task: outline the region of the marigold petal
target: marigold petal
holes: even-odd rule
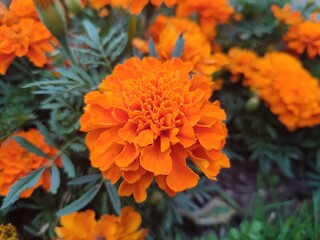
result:
[[[188,124],[185,124],[184,126],[179,129],[179,132],[177,136],[180,140],[180,143],[186,148],[187,148],[193,145],[196,141],[197,140],[195,135],[193,127]]]
[[[190,169],[186,164],[186,158],[188,154],[186,152],[182,147],[175,146],[172,151],[171,154],[173,161],[172,170],[168,176],[166,180],[169,187],[171,189],[174,191],[179,192],[189,188],[195,187],[197,185],[199,178],[199,176]]]
[[[120,167],[126,167],[134,161],[139,155],[140,154],[135,145],[127,143],[124,147],[122,151],[122,152],[115,157],[115,163]]]
[[[116,143],[112,143],[103,153],[93,154],[90,157],[91,163],[93,167],[97,167],[98,168],[102,171],[104,171],[110,168],[110,166],[114,163],[115,159],[115,158],[123,149],[123,145],[120,145]]]
[[[139,133],[137,138],[135,139],[135,143],[142,147],[149,146],[147,145],[153,144],[154,140],[154,132],[150,129],[146,129],[148,130],[144,130]]]
[[[122,226],[126,229],[126,232],[132,232],[136,231],[139,227],[141,225],[142,219],[139,213],[135,212],[134,210],[131,206],[127,206],[122,209],[120,217],[120,222]]]
[[[124,127],[119,130],[118,134],[121,139],[130,143],[132,143],[136,137],[137,131],[137,125],[132,123],[132,121],[128,121],[124,126]]]
[[[140,161],[141,166],[147,170],[155,174],[156,175],[164,174],[168,174],[171,172],[172,168],[172,159],[170,155],[170,149],[164,152],[161,152],[159,141],[157,141],[154,145],[148,146],[141,150]]]
[[[173,197],[176,193],[176,192],[169,188],[169,187],[166,180],[167,179],[167,175],[160,175],[156,176],[156,181],[160,189],[164,190],[169,196]]]
[[[224,128],[222,123],[219,122],[214,125],[208,128],[206,127],[196,126],[194,127],[195,133],[201,145],[206,149],[217,149],[217,150],[222,148],[225,142],[226,134],[225,128]]]

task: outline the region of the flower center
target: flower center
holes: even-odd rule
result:
[[[150,75],[124,81],[122,86],[125,99],[129,109],[128,113],[129,117],[138,127],[138,132],[146,129],[150,129],[157,133],[183,125],[185,121],[185,116],[183,112],[183,107],[186,103],[188,91],[188,82],[182,82],[178,73],[165,73],[161,75],[154,76]]]

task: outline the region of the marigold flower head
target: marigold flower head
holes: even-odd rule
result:
[[[3,240],[19,240],[17,231],[15,227],[11,224],[10,223],[6,225],[2,224],[0,224],[0,239]]]
[[[282,23],[288,25],[295,25],[303,21],[303,18],[300,11],[297,10],[293,11],[292,12],[291,7],[289,4],[285,4],[283,8],[280,8],[278,5],[274,4],[272,5],[271,6],[271,10],[273,13],[276,19],[277,19]]]
[[[171,195],[197,185],[199,177],[187,164],[186,159],[189,155],[191,160],[208,178],[215,180],[220,168],[229,167],[229,159],[220,151],[225,143],[227,132],[226,125],[222,122],[226,117],[225,113],[220,107],[218,101],[212,103],[208,101],[211,95],[211,90],[206,77],[198,75],[194,75],[190,78],[191,65],[183,62],[179,59],[162,62],[154,58],[146,58],[142,60],[131,58],[123,64],[116,66],[113,73],[105,78],[100,85],[99,90],[88,93],[85,98],[86,107],[80,122],[82,131],[88,132],[86,139],[86,143],[90,151],[91,164],[103,172],[103,176],[115,184],[122,176],[123,180],[119,188],[119,196],[133,196],[138,203],[145,200],[147,196],[146,190],[155,176],[158,186]]]
[[[229,50],[228,55],[229,59],[229,63],[227,66],[228,69],[233,75],[232,81],[237,82],[239,79],[241,75],[248,75],[253,70],[253,66],[256,60],[258,60],[258,56],[257,55],[254,51],[243,49],[237,48],[239,47],[234,47]],[[244,80],[243,84],[247,86],[245,79]]]
[[[311,127],[320,124],[320,88],[318,80],[313,77],[304,69],[299,61],[286,53],[273,52],[256,61],[254,65],[254,71],[249,73],[247,77],[247,84],[256,91],[260,97],[262,99],[269,105],[271,112],[278,115],[279,121],[285,125],[290,130],[295,130],[304,127]]]
[[[56,44],[56,41],[47,29],[38,18],[36,11],[31,0],[13,0],[8,11],[1,15],[0,24],[0,74],[5,74],[8,68],[16,57],[22,57],[26,56],[36,67],[43,67],[48,61],[46,53],[51,52],[54,50],[52,43]]]
[[[45,153],[50,156],[55,156],[59,151],[46,143],[44,138],[38,130],[34,129],[30,129],[29,131],[21,131],[16,133],[11,137],[1,142],[0,149],[0,195],[4,196],[8,194],[10,187],[20,178],[24,177],[33,171],[45,166],[49,168],[51,164],[49,160],[43,157],[38,156],[19,145],[13,138],[15,136],[23,137],[30,142],[40,149]],[[46,169],[44,173],[35,186],[22,192],[20,197],[30,197],[34,190],[40,186],[41,186],[48,191],[50,188],[50,170]],[[57,165],[61,166],[61,161],[60,157],[55,160]]]
[[[220,54],[211,54],[211,47],[210,42],[197,24],[187,19],[173,17],[169,18],[160,14],[155,20],[148,30],[145,38],[150,38],[154,41],[158,57],[162,61],[171,59],[172,53],[175,47],[175,43],[181,34],[185,42],[181,58],[183,61],[191,63],[193,67],[193,72],[202,73],[206,75],[210,75],[221,68],[221,66],[225,65],[227,59]],[[133,39],[132,45],[143,53],[148,53],[148,42],[140,39]]]
[[[293,50],[299,54],[301,54],[307,51],[307,53],[310,58],[314,58],[315,56],[320,55],[320,22],[306,21],[301,22],[301,23],[291,26],[288,31],[284,37],[284,41],[288,43],[287,44],[288,48]]]
[[[156,6],[160,6],[163,3],[167,5],[169,7],[171,7],[176,4],[178,0],[90,0],[90,5],[94,8],[98,10],[106,6],[110,5],[113,7],[120,7],[126,9],[127,9],[133,14],[140,14],[145,6],[149,3],[150,3]]]
[[[180,2],[179,0],[176,14],[180,17],[188,17],[194,13],[198,13],[199,17],[200,24],[203,30],[211,40],[214,36],[216,23],[226,23],[229,19],[229,18],[234,12],[234,7],[230,6],[227,0],[214,0],[216,1],[208,0],[185,0]]]
[[[36,11],[34,6],[32,0],[12,0],[8,10],[1,17],[1,13],[0,15],[1,19],[0,21],[0,25],[5,25],[10,26],[19,23],[20,20],[24,18],[30,18],[39,21],[39,18]]]
[[[99,220],[95,220],[95,213],[91,210],[87,210],[83,212],[75,212],[65,216],[61,217],[60,221],[62,226],[63,227],[56,227],[55,230],[58,235],[61,239],[68,240],[87,240],[91,239],[120,240],[130,239],[131,240],[137,240],[144,239],[148,232],[144,229],[139,230],[141,223],[142,219],[139,213],[135,211],[132,207],[128,206],[123,208],[120,216],[119,217],[112,215],[103,214]]]

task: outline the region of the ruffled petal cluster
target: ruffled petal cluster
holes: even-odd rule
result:
[[[123,64],[116,66],[113,73],[105,78],[101,84],[98,91],[89,92],[85,98],[85,111],[80,121],[82,131],[88,132],[86,139],[86,143],[90,151],[90,158],[92,166],[99,168],[105,177],[115,184],[122,177],[119,193],[120,197],[133,195],[137,203],[145,200],[147,196],[146,190],[155,178],[160,188],[171,195],[197,185],[199,176],[187,165],[192,162],[210,179],[215,180],[220,168],[229,167],[229,160],[221,151],[225,143],[227,131],[224,121],[226,116],[218,101],[212,103],[208,101],[211,95],[210,84],[205,76],[197,75],[190,76],[191,65],[185,63],[179,59],[162,62],[154,58],[146,58],[142,60],[131,58]],[[189,157],[191,162],[185,160]]]
[[[60,222],[62,226],[60,227],[56,227],[55,231],[60,239],[69,240],[93,240],[97,239],[114,240],[138,240],[145,239],[148,232],[146,229],[139,230],[141,223],[142,219],[139,213],[135,211],[132,207],[128,206],[123,208],[120,216],[119,217],[112,215],[102,215],[98,222],[95,218],[95,214],[93,210],[87,210],[83,212],[75,212],[65,216],[61,217]]]
[[[166,6],[171,7],[176,4],[178,0],[89,0],[92,7],[98,10],[104,7],[109,5],[113,7],[120,7],[126,9],[127,9],[133,14],[140,14],[145,6],[149,3],[150,3],[156,6],[159,6],[164,3]]]
[[[305,52],[306,51],[309,57],[313,58],[320,55],[320,22],[308,21],[307,20],[300,23],[291,26],[288,31],[284,36],[284,41],[286,42],[289,49],[293,50],[299,54],[301,54]]]
[[[296,10],[291,10],[291,6],[289,4],[285,4],[281,9],[278,5],[274,4],[271,7],[271,11],[272,11],[276,19],[280,21],[282,23],[288,25],[295,25],[303,21],[303,17],[300,11]]]
[[[199,15],[199,19],[201,27],[206,34],[210,39],[214,37],[215,33],[215,28],[217,23],[226,23],[234,12],[234,8],[228,3],[228,0],[182,0],[184,1],[179,1],[176,14],[180,17],[186,17],[196,13]]]
[[[187,19],[174,17],[167,17],[163,15],[159,15],[148,29],[146,35],[146,39],[150,38],[154,41],[158,57],[162,61],[171,59],[172,53],[175,47],[176,42],[181,34],[185,41],[182,54],[180,58],[184,61],[190,63],[193,67],[193,72],[209,75],[218,70],[226,63],[226,59],[221,53],[211,54],[212,51],[210,43],[206,36],[197,24]],[[148,45],[147,41],[140,39],[134,39],[132,43],[134,47],[141,51],[143,53],[148,53]]]
[[[304,69],[301,63],[295,58],[289,54],[277,52],[271,52],[260,58],[254,57],[257,59],[253,62],[248,62],[247,68],[241,68],[245,70],[241,70],[245,77],[244,82],[245,86],[248,86],[255,91],[262,100],[269,106],[272,113],[278,115],[279,121],[287,127],[290,131],[305,127],[311,127],[320,124],[320,89],[319,82],[316,78],[312,77],[308,71]]]
[[[43,67],[48,61],[46,54],[54,50],[52,43],[56,43],[56,41],[47,29],[38,18],[36,11],[32,2],[32,0],[13,0],[10,6],[9,10],[2,8],[0,15],[0,74],[5,74],[8,68],[16,57],[22,57],[26,56],[36,67]]]
[[[248,76],[253,70],[253,66],[256,61],[258,58],[257,54],[253,51],[236,47],[234,47],[229,50],[228,55],[228,62],[227,67],[228,69],[233,75],[231,79],[234,82],[238,82],[242,75]],[[246,84],[246,79],[244,79],[243,84],[243,85],[248,86],[247,82]]]
[[[38,182],[35,186],[22,192],[20,197],[30,197],[35,189],[41,186],[48,191],[50,188],[50,179],[51,177],[49,168],[52,164],[50,160],[30,152],[26,149],[21,146],[15,141],[13,137],[16,136],[22,137],[33,144],[40,149],[49,156],[54,157],[59,151],[46,143],[44,138],[38,130],[34,129],[31,129],[27,131],[21,131],[16,133],[9,138],[1,142],[0,149],[0,195],[5,196],[8,194],[10,188],[16,181],[25,176],[29,174],[29,173],[42,167],[48,167]],[[59,166],[61,166],[61,160],[59,156],[54,162]]]

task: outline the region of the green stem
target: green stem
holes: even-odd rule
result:
[[[69,58],[71,61],[72,65],[77,65],[77,63],[72,52],[71,51],[69,46],[67,37],[65,36],[58,39],[58,40],[66,54]]]

